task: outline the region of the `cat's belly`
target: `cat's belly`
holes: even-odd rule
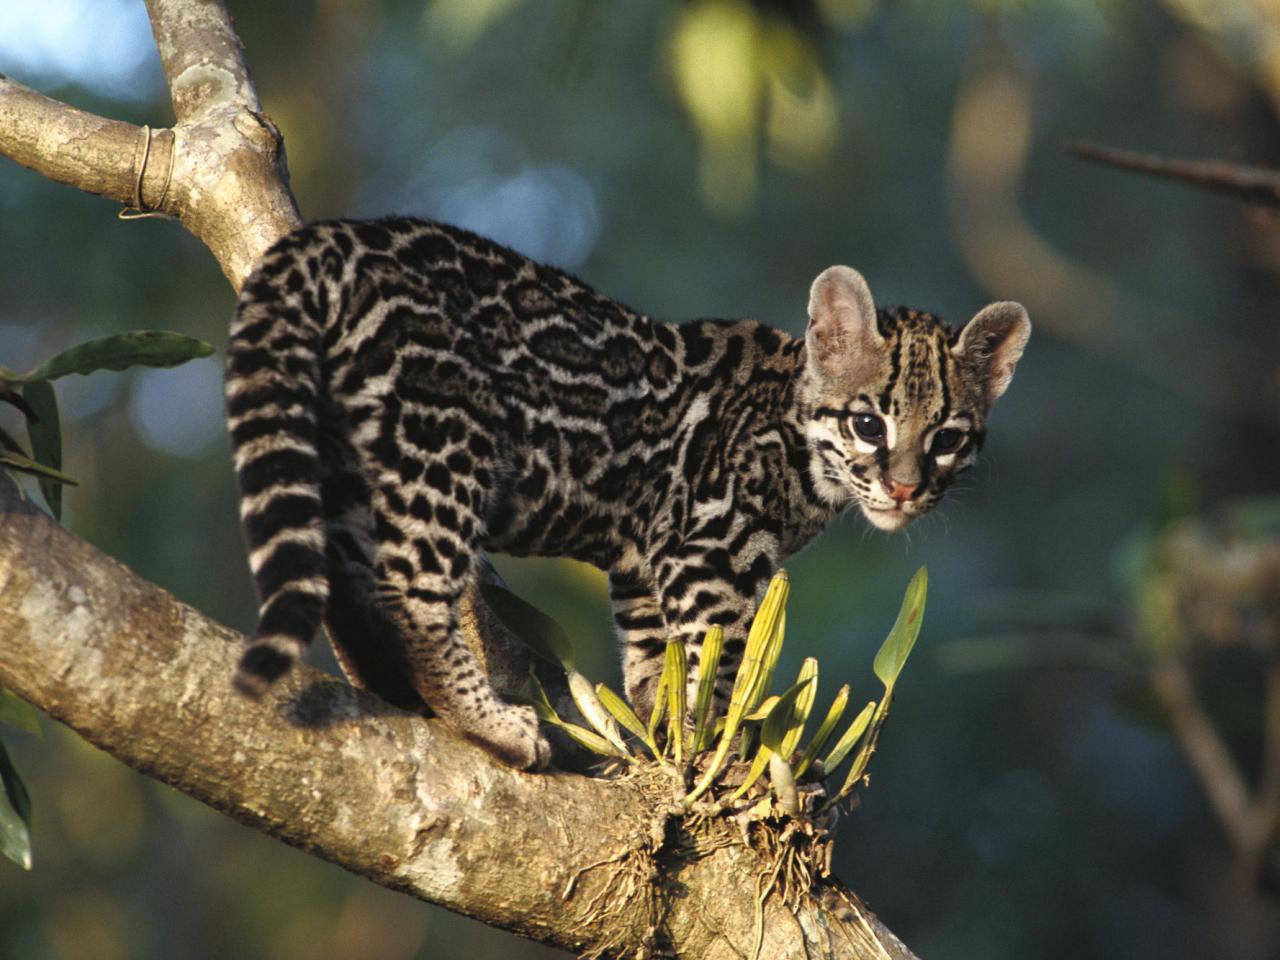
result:
[[[588,507],[579,499],[565,496],[557,489],[549,489],[537,498],[513,494],[497,497],[484,525],[483,546],[486,551],[521,556],[564,557],[590,563],[604,570],[614,569],[628,556],[636,556],[640,553],[639,534],[635,519],[621,511]]]

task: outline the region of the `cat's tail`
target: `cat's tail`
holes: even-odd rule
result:
[[[256,699],[289,670],[306,649],[323,618],[328,595],[317,420],[319,372],[324,296],[315,296],[317,281],[288,238],[269,253],[243,287],[233,321],[228,347],[226,393],[231,443],[240,492],[240,514],[259,602],[258,625],[240,661],[233,681],[237,690]]]

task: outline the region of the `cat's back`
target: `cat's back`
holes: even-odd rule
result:
[[[398,349],[415,340],[452,351],[497,376],[519,376],[563,384],[579,381],[634,394],[643,380],[659,388],[673,375],[680,346],[674,327],[654,320],[597,291],[564,270],[534,261],[503,245],[458,227],[424,219],[398,217],[364,221],[346,220],[315,222],[286,237],[270,251],[246,288],[246,298],[283,297],[305,279],[317,288],[321,324],[330,330],[330,349],[339,352],[372,341]]]
[[[526,335],[549,325],[566,325],[587,338],[629,329],[649,336],[653,321],[596,291],[564,270],[531,259],[508,247],[460,227],[424,219],[399,217],[364,221],[328,221],[311,226],[318,241],[336,247],[349,266],[347,277],[355,282],[374,277],[383,285],[402,283],[448,311],[453,320],[482,329],[494,325],[493,332]],[[516,321],[515,326],[496,322],[506,318]]]

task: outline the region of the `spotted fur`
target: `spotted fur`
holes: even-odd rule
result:
[[[240,689],[259,694],[299,656],[325,616],[331,588],[375,611],[410,644],[410,685],[439,715],[513,765],[532,767],[546,762],[546,746],[530,708],[502,703],[456,628],[458,604],[486,551],[576,558],[608,571],[628,695],[643,710],[651,703],[667,639],[680,638],[696,668],[702,634],[714,624],[724,627],[726,655],[717,685],[722,696],[742,651],[750,615],[778,565],[854,502],[879,528],[896,529],[932,507],[981,446],[989,407],[1005,388],[1030,329],[1024,310],[1015,304],[993,304],[956,334],[932,315],[904,309],[876,311],[863,278],[846,266],[828,269],[812,284],[808,333],[799,339],[752,321],[701,321],[675,326],[632,311],[564,274],[465,231],[430,222],[393,220],[315,223],[274,245],[242,289],[228,347],[227,398],[244,529],[261,606],[257,631],[236,674]]]

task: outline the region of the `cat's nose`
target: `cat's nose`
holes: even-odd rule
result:
[[[918,483],[902,483],[891,478],[881,480],[882,486],[888,496],[896,502],[900,504],[910,499],[918,488]]]

